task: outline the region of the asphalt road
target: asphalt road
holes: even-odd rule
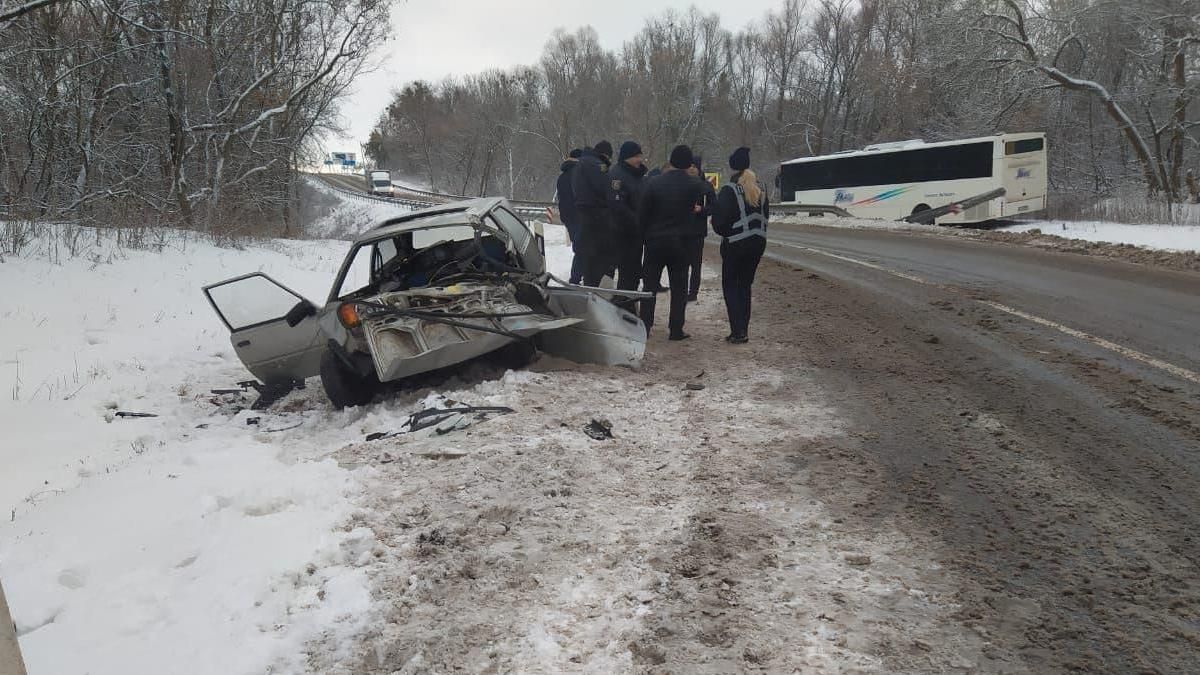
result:
[[[891,231],[782,226],[773,228],[771,254],[780,260],[798,263],[905,301],[923,298],[921,282],[993,302],[1074,329],[1190,371],[1200,373],[1200,275],[998,243]],[[920,282],[887,273],[897,272],[919,278]],[[1114,354],[1114,358],[1127,359],[1127,355]],[[1058,329],[1038,326],[1053,333]]]
[[[831,449],[809,448],[805,471],[824,487],[824,500],[844,510],[846,523],[936,537],[932,546],[958,589],[949,592],[961,609],[954,621],[979,632],[985,657],[962,669],[968,672],[1200,672],[1200,375],[1200,276],[1095,258],[936,235],[775,225],[769,255],[782,265],[767,265],[756,289],[752,338],[772,339],[768,329],[787,323],[779,339],[791,346],[796,367],[810,367],[832,403],[849,421],[850,434]]]

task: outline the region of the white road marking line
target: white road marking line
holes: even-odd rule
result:
[[[804,251],[829,257],[874,269],[918,283],[929,285],[936,285],[918,276],[894,270],[868,262],[800,245],[774,241],[773,243],[784,246],[799,249]]]
[[[1136,360],[1191,382],[1200,384],[1200,374],[1169,363],[1135,350],[1110,341],[1028,313],[1007,306],[997,302],[982,300],[975,301],[995,309],[1059,331],[1070,336],[1086,341],[1131,359]]]
[[[1098,346],[1128,358],[1161,370],[1177,377],[1200,385],[1200,374],[1161,360],[1133,349],[1061,324],[996,302],[972,298],[975,302],[994,309],[1058,331],[1067,335]],[[801,250],[884,272],[911,281],[925,285],[935,286],[939,285],[916,275],[898,271],[876,264],[800,245],[776,241],[776,244]]]

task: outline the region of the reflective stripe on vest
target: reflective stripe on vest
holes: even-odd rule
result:
[[[736,233],[724,239],[728,242],[735,242],[753,236],[761,236],[765,238],[766,224],[765,219],[761,213],[748,213],[743,189],[741,185],[735,183],[731,185],[734,190],[738,205],[740,215],[740,219],[731,225],[731,229]]]

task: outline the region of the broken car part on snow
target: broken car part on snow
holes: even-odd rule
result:
[[[466,428],[477,422],[485,421],[494,415],[514,413],[514,409],[503,406],[469,406],[448,402],[448,407],[442,408],[432,407],[411,414],[402,426],[402,430],[397,432],[377,432],[366,435],[365,440],[369,442],[395,437],[405,433],[412,433],[435,427],[435,433],[441,435]]]
[[[443,205],[389,219],[355,240],[337,275],[325,305],[320,308],[264,274],[251,273],[204,287],[205,295],[231,333],[234,350],[247,369],[259,379],[260,409],[310,378],[319,375],[330,401],[338,408],[368,403],[383,384],[458,365],[488,353],[498,353],[516,366],[522,366],[539,350],[571,360],[604,365],[636,365],[644,354],[646,335],[642,321],[613,302],[613,295],[629,300],[649,294],[568,285],[546,272],[544,239],[514,214],[506,199],[488,198]]]

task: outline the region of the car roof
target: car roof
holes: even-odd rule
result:
[[[355,243],[375,240],[396,234],[433,227],[469,224],[473,218],[480,218],[496,208],[507,203],[506,199],[499,197],[490,197],[467,200],[434,206],[386,219],[355,238]]]

